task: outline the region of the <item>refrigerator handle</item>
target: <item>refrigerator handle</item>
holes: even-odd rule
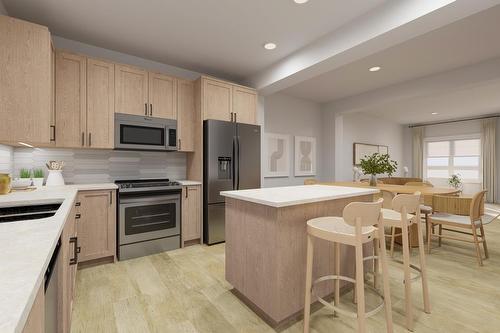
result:
[[[236,160],[236,137],[233,137],[232,148],[232,171],[231,169],[232,175],[231,174],[232,182],[232,189],[234,190],[236,189],[235,184],[236,186],[235,180],[236,182],[235,176],[236,178],[236,164],[235,166]]]
[[[240,187],[240,151],[240,147],[239,136],[236,137],[237,145],[237,180],[236,187],[239,191]]]

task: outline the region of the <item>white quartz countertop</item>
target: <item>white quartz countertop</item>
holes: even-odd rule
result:
[[[221,195],[227,197],[274,207],[283,207],[302,204],[331,200],[378,193],[377,189],[336,186],[318,185],[302,185],[298,186],[294,186],[252,189],[247,190],[225,191],[221,192]]]
[[[180,185],[187,186],[201,185],[202,183],[198,181],[186,180],[179,180],[178,182],[182,184]]]
[[[67,218],[73,206],[78,191],[91,190],[100,190],[117,189],[116,184],[91,184],[48,187],[26,192],[20,191],[0,196],[0,207],[50,203],[62,203],[56,214],[52,217],[36,220],[19,221],[15,222],[0,223],[0,333],[21,332],[22,331],[38,290],[43,283],[44,275]]]

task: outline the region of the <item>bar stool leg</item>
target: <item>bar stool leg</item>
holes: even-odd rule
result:
[[[379,251],[381,266],[382,266],[383,286],[384,300],[386,324],[387,328],[387,333],[393,333],[392,310],[392,305],[390,293],[389,275],[388,271],[386,249],[386,243],[385,239],[384,232],[379,230]]]
[[[396,228],[395,227],[391,227],[391,237],[390,252],[390,256],[393,257],[394,257],[394,253],[395,239]]]
[[[306,271],[306,284],[304,310],[304,327],[303,332],[308,333],[310,324],[310,313],[311,297],[312,279],[313,257],[313,252],[314,250],[312,237],[309,234],[307,237],[307,248]]]
[[[427,254],[430,254],[431,252],[431,244],[433,233],[433,224],[430,220],[429,223],[427,227],[427,232],[428,236],[427,241]]]
[[[355,246],[356,266],[356,288],[357,308],[358,328],[358,332],[362,333],[366,332],[365,311],[364,281],[363,256],[362,243],[358,242]]]
[[[374,255],[374,263],[373,272],[374,276],[373,281],[374,287],[376,290],[378,285],[379,267],[379,244],[380,242],[378,238],[375,238],[374,241],[374,245],[373,249]]]
[[[413,319],[411,289],[411,280],[410,265],[409,242],[408,231],[409,227],[406,219],[403,219],[402,224],[402,238],[404,275],[405,297],[405,305],[406,321],[406,325],[408,330],[413,331]],[[402,215],[404,216],[406,215],[406,211],[404,209]]]
[[[334,274],[338,276],[340,275],[340,243],[335,242],[337,243],[334,243],[335,257],[334,270]],[[337,279],[334,282],[334,289],[335,287],[334,294],[334,301],[336,307],[340,304],[340,281],[341,280]],[[334,315],[336,315],[335,312]]]
[[[427,276],[426,267],[426,262],[424,250],[424,246],[423,235],[420,222],[417,226],[418,235],[419,251],[421,278],[423,295],[424,307],[424,311],[429,314],[431,311],[429,295]]]

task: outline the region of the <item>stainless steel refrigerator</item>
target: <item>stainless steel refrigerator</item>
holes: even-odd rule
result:
[[[260,188],[261,150],[261,126],[214,120],[205,120],[203,128],[204,138],[204,193],[203,206],[204,228],[204,240],[208,245],[223,242],[225,238],[225,199],[220,195],[220,191]]]

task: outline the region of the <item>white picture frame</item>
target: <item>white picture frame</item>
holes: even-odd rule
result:
[[[295,159],[294,176],[316,176],[316,137],[295,136],[294,148],[295,154]]]
[[[290,173],[290,137],[289,135],[273,133],[265,133],[264,138],[264,162],[265,160],[264,175],[265,178],[280,177],[289,177]]]

